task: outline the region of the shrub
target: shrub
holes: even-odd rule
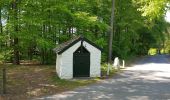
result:
[[[101,65],[101,76],[106,76],[107,74],[108,65],[109,64],[105,63]],[[110,75],[116,74],[115,73],[120,69],[113,69],[115,68],[111,65],[110,71],[109,69]]]

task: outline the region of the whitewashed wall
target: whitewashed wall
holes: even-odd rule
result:
[[[59,77],[61,77],[61,69],[60,68],[62,64],[62,58],[61,60],[62,56],[63,55],[58,55],[57,53],[56,66],[56,71]]]
[[[56,66],[57,73],[60,78],[63,79],[72,79],[73,77],[73,53],[80,47],[81,43],[81,41],[78,42],[74,45],[61,54],[59,55],[57,55]],[[83,44],[86,49],[90,52],[90,77],[100,77],[101,69],[100,71],[101,55],[101,51],[94,47],[88,43],[84,41]]]
[[[57,72],[60,78],[63,79],[69,79],[73,78],[73,54],[78,48],[79,46],[80,48],[81,42],[80,40],[79,42],[78,42],[74,45],[61,54],[60,53],[61,57],[60,59],[59,57],[60,60],[57,65],[59,66],[55,68],[58,68],[59,70],[59,72]]]
[[[101,64],[100,66],[101,62],[101,51],[88,43],[89,42],[84,41],[83,44],[83,45],[90,53],[90,77],[100,77],[101,73]]]

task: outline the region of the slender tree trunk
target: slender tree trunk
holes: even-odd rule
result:
[[[2,21],[2,20],[1,7],[0,5],[0,34],[4,33],[3,32]]]
[[[71,35],[71,30],[72,28],[70,24],[68,27],[68,36],[71,37],[72,33]]]
[[[45,62],[45,51],[43,47],[41,50],[41,57],[42,61],[41,59],[41,64],[43,64],[44,66]]]
[[[2,21],[1,12],[1,5],[0,8],[0,35],[4,34],[3,33]],[[0,49],[2,46],[2,41],[0,39]]]
[[[18,45],[18,38],[14,38],[14,62],[12,63],[19,65],[20,64],[20,60],[19,57],[20,59],[19,55],[19,51],[18,48],[19,50]]]
[[[115,0],[112,0],[112,8],[111,21],[110,35],[109,38],[109,51],[108,58],[108,62],[111,63],[112,59],[112,47],[113,37],[113,33],[114,19],[114,12],[115,4]]]
[[[13,64],[18,64],[16,65],[20,64],[19,51],[19,40],[17,36],[15,34],[14,39],[14,49],[13,47],[14,51],[14,57]],[[18,16],[17,12],[18,14],[17,7],[17,1],[15,0],[13,0],[12,5],[12,9],[14,12],[13,11],[14,15],[13,13],[14,17],[13,15],[14,19],[13,18],[14,21],[14,32],[17,33],[18,33]]]
[[[41,63],[44,64],[45,64],[45,60],[46,52],[45,47],[42,47],[41,50]],[[45,22],[42,27],[42,38],[45,38],[46,36],[45,34],[47,30],[46,26],[47,27],[45,24]]]
[[[5,94],[6,94],[6,70],[5,66],[2,70],[2,93]]]
[[[107,75],[109,75],[110,64],[112,63],[112,47],[113,37],[113,33],[114,19],[114,12],[115,4],[115,0],[112,0],[112,7],[111,20],[111,26],[110,31],[109,42],[109,46],[108,59],[108,64],[109,62],[108,68]]]
[[[32,60],[33,56],[33,46],[30,45],[28,48],[28,56],[29,60]]]
[[[60,23],[59,25],[58,28],[59,26],[58,31],[58,44],[60,44],[60,37],[61,31],[61,29],[60,25],[61,27]],[[56,36],[57,38],[57,33]]]

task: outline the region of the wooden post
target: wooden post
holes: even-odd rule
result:
[[[6,68],[3,68],[2,71],[3,74],[2,79],[2,93],[5,94],[6,94]]]
[[[110,71],[111,68],[111,64],[109,63],[108,63],[107,74],[108,76]]]
[[[123,68],[125,68],[125,60],[123,60]]]

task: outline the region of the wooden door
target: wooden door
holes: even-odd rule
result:
[[[83,47],[78,48],[74,53],[73,56],[73,77],[89,77],[90,75],[90,53]]]

